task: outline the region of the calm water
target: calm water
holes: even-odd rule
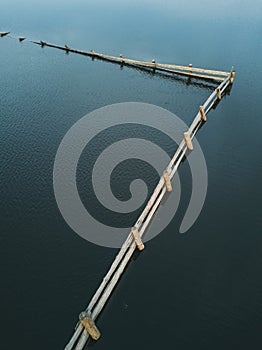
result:
[[[261,179],[262,159],[260,92],[262,87],[261,64],[262,2],[223,1],[213,5],[203,0],[194,5],[180,1],[148,2],[94,1],[87,5],[83,1],[47,2],[41,5],[3,0],[0,14],[0,31],[8,30],[17,34],[73,47],[107,53],[148,60],[154,58],[162,62],[184,64],[227,70],[234,64],[237,74],[230,96],[226,96],[215,110],[211,111],[209,121],[197,135],[204,152],[208,168],[209,182],[207,198],[199,219],[186,235],[179,235],[178,230],[190,197],[191,177],[188,165],[184,163],[179,170],[183,191],[179,210],[170,225],[155,239],[148,243],[144,252],[132,262],[99,319],[99,324],[103,337],[94,346],[97,350],[114,349],[220,349],[260,349],[262,345],[262,281],[261,277],[262,259]],[[43,49],[26,41],[20,44],[17,40],[5,37],[0,39],[0,138],[1,160],[0,174],[1,214],[0,246],[1,296],[1,348],[24,349],[62,349],[70,337],[79,312],[86,306],[118,250],[100,247],[84,241],[67,226],[57,207],[53,191],[52,179],[53,163],[57,148],[67,130],[85,114],[108,104],[131,101],[151,103],[167,109],[176,114],[189,124],[200,105],[212,91],[197,84],[187,84],[187,80],[175,80],[97,61],[47,48]]]

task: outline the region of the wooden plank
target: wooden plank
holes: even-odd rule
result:
[[[121,263],[116,273],[112,279],[101,299],[99,301],[93,312],[93,318],[96,319],[96,318],[100,313],[105,305],[124,270],[132,255],[136,247],[135,242],[133,242],[129,249],[128,253],[127,254]],[[164,187],[161,192],[149,215],[142,228],[140,232],[141,236],[142,237],[145,231],[160,203],[166,191],[165,187]],[[85,345],[87,340],[89,336],[87,332],[85,331],[84,331],[81,336],[75,350],[82,350]]]
[[[212,97],[212,101],[208,101],[208,105],[207,103],[203,104],[207,106],[205,106],[205,110],[206,116],[212,108],[216,101],[216,97],[217,95],[216,90],[215,90],[210,97]],[[230,77],[229,77],[225,79],[219,86],[221,93],[222,95],[223,93],[229,85],[230,83]]]
[[[176,69],[195,72],[200,73],[211,74],[216,75],[220,75],[226,77],[230,75],[230,73],[228,72],[207,69],[197,68],[191,66],[187,67],[188,66],[175,65],[158,63],[157,65],[163,67],[169,68],[172,69]]]
[[[201,79],[223,81],[224,79],[224,78],[217,76],[213,76],[200,74],[196,74],[187,72],[185,72],[173,69],[167,69],[156,67],[157,72],[158,71],[161,71],[174,74],[185,76],[193,78]]]
[[[159,181],[159,182],[156,187],[146,206],[140,216],[136,222],[134,226],[138,228],[139,228],[148,214],[151,208],[164,185],[164,180],[163,176],[162,176]]]
[[[216,97],[217,93],[215,89],[213,92],[208,98],[203,105],[204,109],[206,110],[206,109],[210,103],[212,101],[217,98]],[[220,90],[222,94],[224,90],[223,87],[225,86],[227,87],[228,85],[229,77],[225,79],[224,79],[220,85],[218,87]]]
[[[182,152],[185,145],[185,141],[184,138],[183,138],[176,151],[173,157],[167,167],[167,171],[170,173],[170,170],[171,172],[173,166],[176,162],[181,152]],[[172,178],[172,176],[170,175],[171,180]]]
[[[130,232],[126,240],[122,246],[120,250],[110,268],[96,292],[89,304],[88,307],[89,310],[92,310],[94,306],[97,302],[104,289],[115,271],[118,265],[123,258],[126,253],[128,248],[132,242],[133,240],[132,233]]]
[[[180,154],[175,164],[173,169],[171,171],[170,175],[170,179],[172,180],[176,172],[184,157],[187,150],[187,147],[185,142],[183,149],[182,149]]]
[[[209,74],[225,76],[229,76],[230,74],[231,73],[222,71],[214,70],[209,70],[200,68],[196,68],[191,66],[187,67],[188,66],[175,65],[158,63],[154,63],[146,61],[141,61],[130,59],[125,58],[123,61],[127,63],[140,64],[147,65],[145,66],[153,67],[154,64],[156,64],[156,68],[161,67],[182,70],[190,72],[195,72]],[[120,60],[120,58],[113,56],[96,53],[96,55],[102,58],[104,58],[116,60]]]
[[[140,237],[143,237],[143,235],[156,210],[158,207],[166,191],[166,188],[163,186],[159,196],[158,197],[148,214],[147,218],[143,224],[140,230]],[[117,269],[123,269],[126,265],[128,261],[128,257],[130,254],[130,250],[134,250],[136,247],[136,245],[134,241],[134,239],[127,252],[127,253],[119,265]],[[101,309],[96,307],[98,306],[96,306],[93,312],[93,314],[94,320],[98,314],[100,313],[97,311]],[[111,285],[112,279],[106,288],[107,289],[108,287],[109,289],[110,283]],[[97,305],[98,305],[100,301],[99,301]]]
[[[89,334],[85,328],[81,335],[76,345],[75,350],[82,350],[84,347],[89,337]]]
[[[82,332],[84,327],[83,326],[81,323],[79,323],[75,330],[75,331],[67,345],[65,346],[64,350],[73,350],[71,349],[75,346],[74,345]]]
[[[106,291],[95,308],[93,314],[94,319],[98,316],[104,306],[110,295],[115,286],[124,270],[132,255],[136,247],[136,246],[135,242],[133,242],[130,247],[125,257],[122,261],[118,268],[116,273],[110,283],[106,289]],[[159,205],[167,189],[163,188],[156,202],[152,208],[148,216],[141,229],[140,234],[142,238],[143,235],[147,227],[151,221],[153,216]]]

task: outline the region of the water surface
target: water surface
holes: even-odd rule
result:
[[[145,60],[155,59],[165,63],[189,64],[228,71],[234,64],[237,74],[230,96],[226,96],[215,110],[210,111],[209,120],[197,135],[205,155],[208,168],[209,182],[207,198],[199,219],[186,235],[179,235],[178,230],[190,197],[191,177],[188,165],[184,162],[179,171],[182,182],[182,199],[178,212],[168,227],[155,239],[148,243],[144,252],[131,263],[98,321],[103,337],[93,346],[97,349],[190,349],[261,349],[262,295],[261,267],[262,263],[261,180],[261,132],[262,122],[259,104],[261,87],[261,1],[254,1],[248,5],[238,1],[223,1],[216,5],[201,0],[196,6],[189,2],[110,2],[100,1],[87,4],[81,2],[12,3],[4,1],[1,7],[0,31],[7,30],[27,37],[83,49],[118,55]],[[0,40],[0,90],[1,204],[0,263],[1,279],[1,346],[17,349],[61,349],[70,337],[79,312],[85,308],[114,257],[116,250],[96,246],[83,240],[68,227],[58,210],[53,191],[52,179],[53,163],[57,148],[67,130],[85,114],[108,104],[130,101],[152,103],[176,114],[189,124],[201,103],[207,98],[211,90],[181,79],[171,79],[103,62],[92,61],[84,57],[58,51],[5,37]]]

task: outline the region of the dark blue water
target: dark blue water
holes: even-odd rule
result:
[[[215,110],[211,110],[209,119],[197,136],[206,157],[209,180],[207,198],[201,215],[187,234],[179,235],[178,230],[189,200],[191,188],[191,177],[188,165],[184,162],[179,171],[182,182],[182,198],[178,212],[167,228],[155,239],[147,243],[145,251],[130,265],[98,321],[103,337],[93,346],[97,349],[199,349],[260,349],[262,345],[262,282],[261,278],[262,258],[261,179],[262,157],[260,93],[261,89],[261,59],[262,11],[261,2],[223,1],[213,5],[206,1],[194,3],[178,1],[105,2],[47,2],[40,4],[5,1],[1,4],[0,31],[6,30],[31,38],[84,49],[146,60],[154,58],[160,62],[186,64],[229,71],[234,64],[237,74],[230,96],[226,96]],[[58,147],[67,130],[85,114],[108,104],[131,101],[151,103],[167,109],[176,114],[189,124],[199,107],[211,92],[209,87],[205,88],[198,84],[188,84],[187,80],[165,78],[128,68],[97,61],[47,48],[5,37],[0,39],[0,136],[1,164],[0,168],[1,220],[0,243],[1,301],[1,347],[16,349],[62,349],[70,337],[79,312],[85,308],[118,250],[100,247],[83,240],[67,226],[59,211],[54,197],[52,176],[54,159]]]

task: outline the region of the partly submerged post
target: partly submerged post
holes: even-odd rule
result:
[[[153,70],[155,71],[156,67],[156,60],[154,59],[152,59]]]
[[[3,37],[11,33],[9,32],[0,32],[0,36]]]
[[[165,170],[163,174],[163,176],[164,178],[167,191],[167,192],[171,192],[172,190],[172,186],[169,175],[167,170]]]
[[[140,236],[136,227],[133,227],[132,230],[132,234],[134,238],[137,248],[141,251],[144,249],[144,245],[142,241]]]
[[[207,120],[204,108],[203,106],[200,106],[200,110],[201,118],[205,123]]]
[[[221,100],[222,98],[221,92],[220,88],[218,88],[216,89],[218,100]]]
[[[184,137],[188,150],[192,151],[193,150],[193,146],[190,136],[189,132],[185,132],[184,135]]]
[[[230,82],[232,85],[235,77],[235,71],[233,67],[230,74]]]
[[[90,316],[86,311],[84,311],[80,313],[79,318],[80,321],[83,326],[94,340],[98,340],[100,338],[101,334],[97,327],[96,326],[93,320]]]

